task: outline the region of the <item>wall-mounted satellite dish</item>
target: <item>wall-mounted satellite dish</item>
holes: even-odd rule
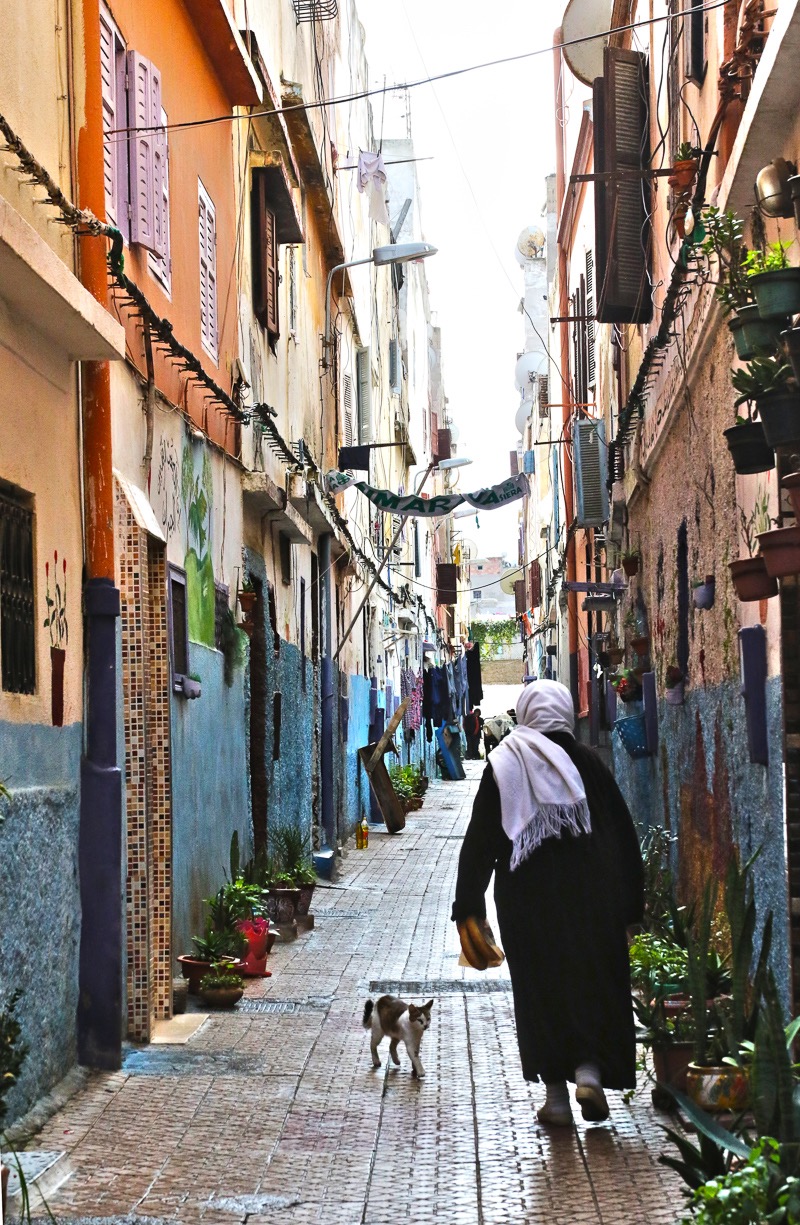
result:
[[[524,395],[531,394],[536,374],[544,373],[547,365],[547,358],[545,354],[534,352],[524,352],[517,360],[515,368],[515,388]]]
[[[504,594],[513,596],[515,593],[515,582],[524,577],[521,567],[515,567],[515,568],[505,571],[500,580],[499,585],[501,590]]]
[[[535,226],[528,226],[519,234],[515,251],[515,257],[518,263],[522,266],[529,260],[543,257],[546,239],[541,229]]]
[[[565,11],[561,26],[564,56],[571,71],[583,84],[592,85],[594,79],[603,75],[603,51],[608,42],[606,31],[610,28],[612,19],[612,0],[570,0]]]
[[[461,543],[462,560],[465,562],[473,562],[478,556],[478,547],[476,543],[470,539],[464,539]]]
[[[533,400],[529,398],[523,400],[517,411],[515,418],[515,426],[520,435],[524,434],[525,429],[532,412],[533,406]]]

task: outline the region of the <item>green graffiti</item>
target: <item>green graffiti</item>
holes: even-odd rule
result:
[[[188,441],[184,446],[182,457],[181,486],[186,516],[188,539],[184,565],[187,583],[187,614],[190,640],[209,646],[215,646],[215,591],[213,565],[211,554],[211,522],[213,498],[213,484],[210,458],[207,448],[203,447],[203,459],[200,473],[196,473],[193,450]]]

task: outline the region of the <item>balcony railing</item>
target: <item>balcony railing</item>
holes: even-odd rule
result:
[[[332,20],[338,16],[338,0],[292,0],[297,23]]]

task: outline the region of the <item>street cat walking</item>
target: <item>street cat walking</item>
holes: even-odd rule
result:
[[[384,1036],[390,1038],[389,1054],[393,1063],[399,1066],[400,1062],[397,1051],[398,1043],[403,1041],[412,1064],[412,1075],[421,1079],[425,1074],[419,1053],[422,1036],[430,1024],[433,999],[421,1006],[417,1006],[390,995],[383,995],[374,1005],[371,999],[366,1001],[362,1022],[364,1028],[371,1029],[371,1042],[370,1047],[374,1067],[381,1067],[378,1047]]]

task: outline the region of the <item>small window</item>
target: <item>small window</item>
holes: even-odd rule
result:
[[[200,301],[201,342],[204,349],[216,363],[218,358],[216,250],[216,221],[214,204],[202,184],[198,179],[199,211]]]
[[[276,691],[273,696],[273,750],[272,754],[273,760],[280,760],[281,725],[282,713],[282,694]]]
[[[292,543],[287,533],[279,532],[279,543],[280,563],[282,583],[287,586],[291,584],[292,580]]]
[[[478,589],[472,591],[472,596],[473,600],[478,600],[482,599],[482,591]]]
[[[267,177],[264,173],[254,172],[251,196],[252,282],[254,313],[267,332],[271,342],[277,341],[279,334],[279,300],[278,293],[280,278],[276,213],[270,203]]]
[[[3,495],[0,499],[0,654],[2,689],[7,692],[30,694],[35,693],[35,626],[33,548],[33,521],[32,498],[23,496],[19,498]],[[48,602],[47,609],[49,618],[54,606]],[[55,581],[58,585],[58,575],[54,575]]]
[[[180,691],[182,679],[189,675],[189,652],[188,619],[186,584],[186,572],[170,564],[168,569],[169,595],[170,641],[173,688]]]

